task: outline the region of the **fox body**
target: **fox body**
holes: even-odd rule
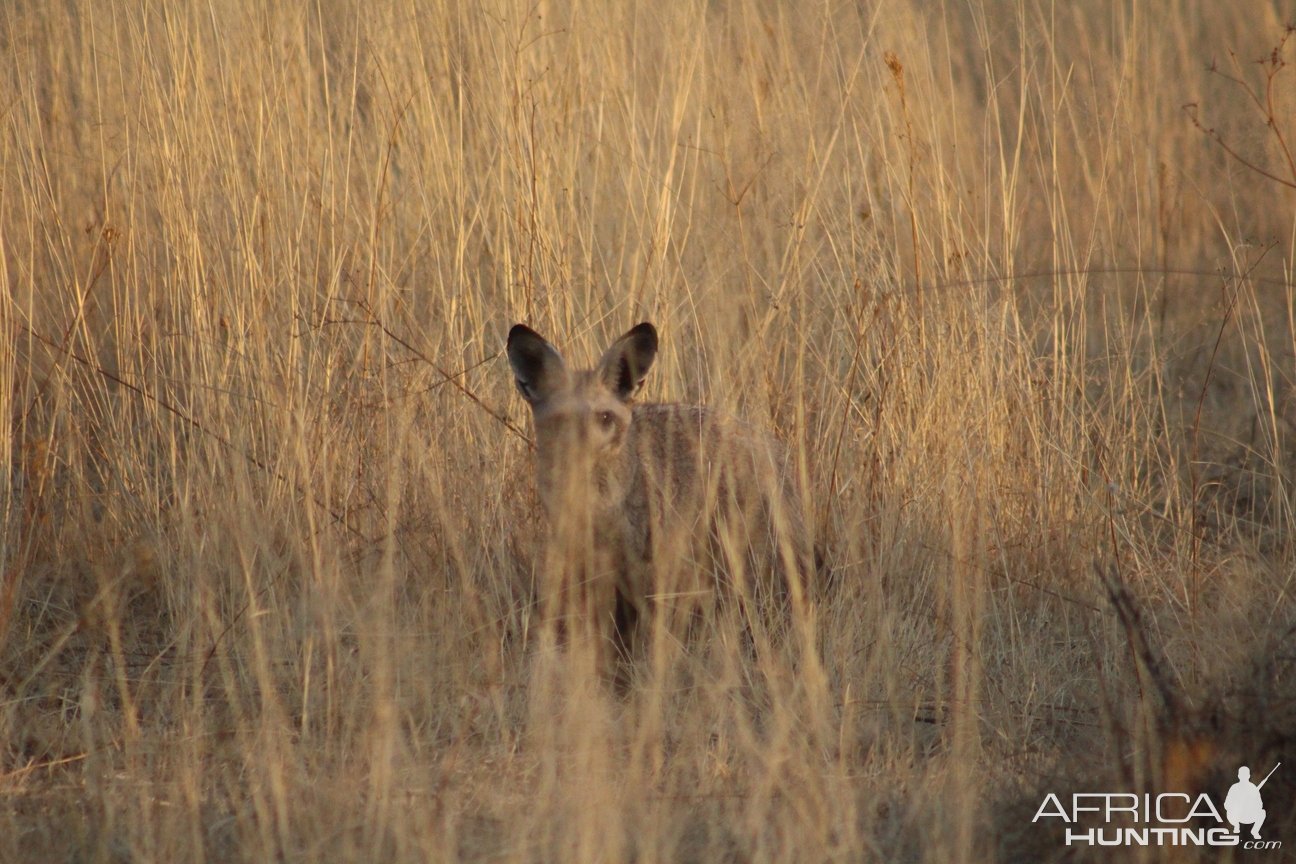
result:
[[[592,370],[571,370],[556,349],[536,332],[520,324],[510,330],[507,351],[518,390],[531,406],[537,443],[537,487],[549,521],[541,593],[542,612],[567,630],[589,628],[601,644],[613,641],[629,649],[644,619],[663,615],[672,629],[707,612],[720,593],[735,596],[741,604],[773,604],[798,593],[813,556],[780,448],[769,436],[704,407],[679,404],[635,404],[634,400],[657,353],[659,336],[651,324],[641,323],[613,343]]]

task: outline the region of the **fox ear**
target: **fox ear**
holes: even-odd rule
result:
[[[596,372],[605,385],[623,402],[628,402],[640,388],[655,358],[658,348],[658,334],[652,323],[644,322],[634,327],[610,346],[599,362]]]
[[[567,367],[562,357],[552,345],[537,333],[524,325],[518,324],[511,328],[507,342],[507,352],[517,389],[528,403],[535,405],[545,400],[568,381]]]

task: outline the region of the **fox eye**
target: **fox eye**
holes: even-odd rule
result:
[[[613,426],[615,421],[615,417],[613,413],[609,411],[603,411],[598,413],[597,420],[601,428],[605,430],[610,430]]]

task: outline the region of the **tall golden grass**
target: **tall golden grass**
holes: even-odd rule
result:
[[[1277,3],[965,3],[583,2],[14,2],[0,13],[0,234],[4,465],[0,549],[0,859],[11,861],[1030,861],[1085,854],[1030,818],[1044,791],[1204,789],[1221,796],[1237,766],[1296,757],[1293,463],[1296,225],[1293,221],[1296,71],[1253,61],[1294,59]],[[711,403],[774,430],[796,452],[828,558],[814,630],[820,663],[781,664],[720,645],[694,645],[621,696],[576,673],[538,635],[534,590],[539,537],[525,412],[500,353],[509,324],[522,320],[589,352],[643,318],[660,326],[664,346],[647,397]],[[1267,785],[1268,835],[1296,845],[1292,771]],[[1141,860],[1183,860],[1184,850],[1151,848]]]

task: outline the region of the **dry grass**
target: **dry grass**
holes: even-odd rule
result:
[[[1177,0],[1161,4],[879,4],[486,2],[153,3],[19,0],[0,13],[0,374],[6,414],[0,555],[0,860],[101,861],[1029,861],[1067,857],[1055,834],[1028,822],[1043,790],[1222,789],[1235,766],[1296,759],[1294,429],[1296,227],[1286,142],[1296,138],[1296,70],[1274,69],[1271,105],[1259,64],[1284,33],[1273,6]],[[645,317],[665,339],[648,397],[711,402],[776,430],[801,458],[832,570],[817,602],[823,675],[703,644],[620,699],[575,673],[537,639],[532,591],[538,532],[525,415],[500,352],[509,324],[522,320],[590,351]],[[1271,836],[1296,845],[1291,770],[1266,787]],[[1151,849],[1142,860],[1184,860],[1182,849]]]

